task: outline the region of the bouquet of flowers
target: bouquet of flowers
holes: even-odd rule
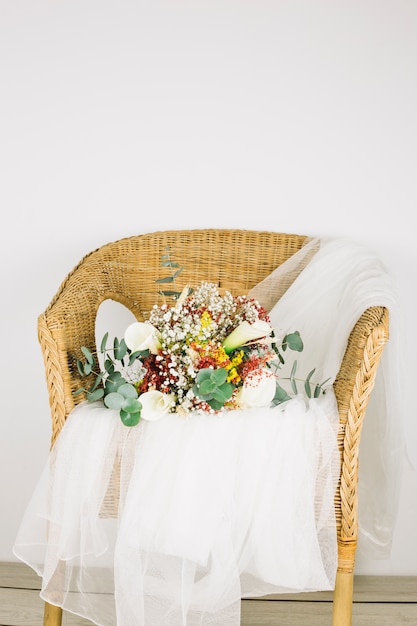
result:
[[[107,348],[108,332],[103,338],[100,349],[105,366],[97,372],[95,355],[86,347],[81,348],[86,360],[76,362],[81,376],[97,375],[91,389],[80,388],[74,394],[85,393],[88,401],[102,400],[106,407],[119,410],[122,422],[127,426],[135,426],[140,419],[155,420],[170,412],[185,416],[193,412],[215,413],[220,411],[275,405],[291,398],[278,381],[278,371],[284,362],[283,354],[287,349],[299,352],[304,348],[298,331],[286,335],[278,342],[267,312],[258,302],[246,296],[234,296],[228,292],[221,296],[215,284],[204,282],[194,291],[187,286],[180,292],[159,292],[174,295],[173,304],[154,305],[147,320],[129,325],[122,339],[115,338],[111,348]],[[324,383],[311,385],[310,381],[314,369],[303,383],[308,396],[318,397]],[[295,374],[297,362],[294,361],[290,377],[292,392],[297,393]]]

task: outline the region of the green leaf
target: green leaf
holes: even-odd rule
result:
[[[92,371],[92,366],[90,362],[88,362],[84,364],[84,375],[88,376]]]
[[[82,361],[78,359],[77,360],[77,368],[80,375],[82,376],[86,375],[84,373],[84,366]]]
[[[77,396],[86,391],[85,388],[80,388],[75,391],[74,391],[72,395],[75,396]]]
[[[139,423],[141,414],[140,412],[133,413],[129,413],[123,410],[120,410],[120,417],[123,424],[127,427],[133,427],[137,425]]]
[[[215,385],[219,386],[223,384],[226,381],[227,377],[227,370],[224,368],[219,368],[214,370],[213,370],[210,378],[214,383]]]
[[[99,373],[96,377],[95,381],[91,389],[90,390],[91,392],[95,390],[99,385],[102,381],[103,377],[103,374],[101,373]]]
[[[170,277],[161,278],[156,280],[155,282],[159,284],[167,283],[171,283],[175,280],[174,279],[171,275]]]
[[[118,341],[117,345],[114,346],[114,354],[116,359],[121,361],[126,355],[128,350],[125,342],[123,338],[121,341]]]
[[[178,275],[183,271],[183,266],[182,266],[175,272],[174,272],[173,277],[174,281]],[[176,268],[178,265],[177,263]]]
[[[209,368],[204,368],[198,372],[193,391],[196,396],[206,401],[212,408],[216,408],[218,410],[223,407],[226,401],[233,395],[234,385],[226,381],[227,377],[227,370],[224,368],[220,368],[216,370]]]
[[[295,331],[294,333],[291,333],[285,336],[284,339],[285,344],[287,345],[290,350],[301,352],[303,349],[303,344],[299,331]]]
[[[314,392],[314,398],[320,397],[319,396],[321,392],[325,393],[325,390],[323,390],[323,386],[331,379],[330,377],[326,379],[326,380],[319,384],[316,384],[316,386]]]
[[[86,358],[88,363],[91,365],[95,364],[94,363],[94,358],[91,352],[87,347],[83,346],[82,345],[81,350]]]
[[[114,363],[109,359],[106,359],[104,363],[104,368],[108,375],[112,375],[115,371]]]
[[[308,398],[311,398],[311,389],[310,380],[315,371],[315,367],[313,370],[311,370],[307,376],[305,381],[304,384],[305,391]]]
[[[234,386],[230,383],[226,383],[221,386],[216,388],[213,392],[213,398],[224,405],[226,401],[230,399],[233,393]]]
[[[131,353],[129,357],[129,361],[128,362],[130,367],[137,359],[143,358],[147,358],[145,357],[149,356],[150,352],[149,350],[144,350],[142,351],[136,351]]]
[[[169,267],[174,268],[179,267],[179,264],[170,260],[166,261],[162,261],[161,264],[162,267]],[[169,258],[169,255],[165,255],[160,258],[163,259]]]
[[[298,392],[297,385],[295,379],[295,375],[297,367],[297,361],[294,361],[290,375],[290,380],[292,389],[294,394],[297,394]]]
[[[199,371],[196,378],[197,383],[201,383],[203,380],[210,379],[213,371],[211,368],[204,368],[200,370]]]
[[[131,398],[136,399],[138,396],[138,394],[135,387],[131,384],[125,382],[125,383],[119,386],[117,391],[126,398]]]
[[[112,392],[110,393],[104,397],[104,402],[105,406],[111,409],[115,409],[120,410],[123,406],[123,404],[125,400],[124,396],[116,392]]]
[[[272,347],[277,356],[280,363],[282,366],[285,362],[285,361],[282,355],[278,349],[276,345],[277,344],[272,344]]]
[[[107,379],[105,385],[105,389],[107,393],[110,393],[118,391],[119,387],[125,383],[126,383],[125,379],[121,376],[120,372],[115,371],[112,375],[112,377]]]
[[[130,398],[126,398],[123,404],[122,409],[124,411],[128,413],[135,413],[139,412],[140,414],[142,407],[142,405],[138,399]]]
[[[201,382],[197,386],[199,390],[199,395],[201,394],[205,396],[212,394],[212,393],[216,388],[216,386],[214,382],[210,379],[206,379]]]
[[[93,402],[103,398],[104,394],[104,388],[100,388],[93,391],[88,392],[87,395],[87,399],[89,402]]]
[[[108,338],[108,332],[106,332],[102,339],[100,349],[100,350],[103,354],[106,350],[106,346]]]
[[[275,394],[273,400],[273,404],[277,404],[281,403],[290,399],[290,397],[283,387],[282,388],[277,382]]]
[[[218,401],[214,399],[211,399],[207,401],[209,405],[214,410],[218,411],[222,409],[223,407],[223,403],[219,402]]]
[[[158,292],[158,293],[165,296],[173,297],[174,299],[178,299],[181,294],[181,292],[169,290],[162,290]]]

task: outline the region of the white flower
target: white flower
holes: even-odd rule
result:
[[[269,406],[275,394],[276,388],[276,384],[275,375],[268,368],[262,368],[251,373],[245,380],[243,385],[239,390],[236,397],[236,402],[240,408],[249,408]]]
[[[161,348],[161,344],[159,338],[159,334],[156,328],[152,324],[141,322],[135,322],[130,325],[127,328],[124,335],[124,339],[127,346],[132,352],[148,350],[153,354],[157,355]]]
[[[156,421],[168,413],[169,409],[173,406],[174,402],[173,396],[170,394],[165,394],[156,390],[150,390],[152,391],[145,392],[139,396],[139,400],[142,405],[141,414],[141,418],[150,421]]]
[[[237,326],[237,328],[230,333],[223,342],[223,347],[228,354],[233,350],[250,342],[264,338],[271,334],[273,327],[265,321],[261,320],[257,320],[251,324],[245,320]]]

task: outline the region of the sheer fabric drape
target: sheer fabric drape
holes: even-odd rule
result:
[[[333,499],[339,472],[337,441],[338,418],[336,402],[330,385],[326,394],[309,402],[301,395],[275,408],[225,412],[216,416],[196,415],[186,419],[171,414],[156,422],[141,422],[136,428],[124,428],[116,412],[84,402],[71,413],[47,461],[36,490],[24,516],[15,545],[15,554],[43,576],[42,598],[104,626],[239,626],[241,598],[279,592],[333,589],[337,562],[337,553]],[[393,526],[402,431],[392,419],[393,409],[398,409],[396,361],[397,347],[395,332],[396,303],[390,278],[378,259],[363,247],[345,240],[320,241],[313,238],[302,250],[249,293],[267,307],[278,334],[299,329],[305,348],[298,360],[300,378],[316,366],[316,380],[336,377],[351,327],[368,305],[387,305],[394,316],[394,337],[377,382],[376,404],[368,409],[371,415],[360,454],[370,455],[377,468],[376,496],[374,477],[360,476],[365,505],[360,512],[361,530],[372,548],[388,550]],[[281,377],[289,375],[284,366]]]

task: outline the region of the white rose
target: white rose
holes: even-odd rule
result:
[[[250,373],[245,380],[243,385],[238,391],[236,399],[237,403],[240,408],[245,408],[264,407],[269,405],[274,397],[276,389],[276,382],[275,375],[269,369],[263,368]]]
[[[223,342],[223,347],[228,354],[235,349],[246,344],[246,343],[264,338],[271,334],[273,327],[265,321],[261,320],[257,320],[253,324],[246,321],[242,322],[237,328],[230,333]]]
[[[153,354],[157,354],[161,348],[161,344],[159,340],[159,334],[156,328],[152,324],[141,322],[135,322],[128,326],[125,332],[124,339],[127,346],[132,352],[148,350]]]
[[[145,392],[139,396],[139,400],[142,405],[141,414],[141,418],[150,421],[155,421],[166,415],[173,404],[173,396],[170,394],[165,394],[156,390],[150,390],[152,391]]]

